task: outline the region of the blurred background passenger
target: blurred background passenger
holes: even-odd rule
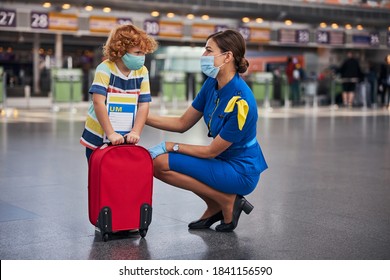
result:
[[[378,82],[378,92],[381,98],[381,104],[384,108],[389,109],[390,109],[389,105],[390,93],[390,54],[388,55],[387,55],[385,59],[385,63],[381,65],[380,70]]]
[[[343,90],[342,95],[343,105],[351,108],[353,104],[354,99],[354,95],[357,83],[359,82],[362,77],[362,72],[358,60],[354,57],[352,52],[348,50],[347,57],[344,61],[339,69],[339,71],[342,81],[342,88]]]

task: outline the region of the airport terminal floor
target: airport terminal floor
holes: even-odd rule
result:
[[[382,109],[334,109],[327,107],[276,108],[272,111],[259,107],[258,138],[270,167],[262,175],[257,187],[247,198],[255,207],[249,215],[242,214],[237,229],[231,233],[221,233],[214,230],[215,225],[208,230],[188,230],[188,223],[199,218],[206,207],[199,198],[189,192],[172,187],[154,178],[153,209],[152,222],[145,238],[135,235],[128,237],[118,236],[104,243],[88,219],[87,162],[79,139],[84,123],[87,106],[83,104],[71,112],[66,105],[58,113],[47,109],[20,109],[16,115],[11,111],[0,118],[0,259],[5,260],[101,260],[220,260],[224,259],[255,260],[389,260],[390,254],[390,112]],[[204,144],[208,142],[204,125],[200,124],[184,134],[167,133],[146,126],[140,144],[148,148],[164,140]],[[180,105],[175,111],[165,107],[167,114],[177,114],[183,109]],[[151,110],[159,113],[161,108],[157,103]]]

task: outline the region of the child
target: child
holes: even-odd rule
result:
[[[125,142],[135,144],[139,142],[140,136],[149,112],[149,104],[151,98],[148,71],[144,64],[145,58],[145,54],[154,52],[157,47],[157,42],[142,30],[130,24],[118,26],[112,30],[103,48],[103,55],[108,58],[102,62],[97,66],[94,79],[89,92],[92,96],[92,102],[89,108],[84,130],[79,142],[86,147],[86,155],[88,160],[93,150],[100,146],[105,142],[111,142],[114,146]],[[133,115],[134,125],[131,124],[132,120],[131,118],[125,120],[125,124],[129,129],[125,132],[114,128],[114,123],[110,120],[107,107],[108,97],[117,96],[116,100],[126,103],[126,100],[137,100],[135,104],[137,108]],[[121,119],[117,122],[123,127],[123,118],[126,114],[119,114]],[[126,98],[127,94],[133,94],[136,98]]]

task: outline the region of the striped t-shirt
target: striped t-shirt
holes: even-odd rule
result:
[[[109,60],[105,60],[97,66],[94,79],[89,91],[90,94],[100,94],[107,97],[107,91],[111,94],[119,93],[124,94],[138,94],[138,103],[147,102],[151,102],[151,97],[148,71],[145,66],[138,70],[132,70],[127,77],[120,72],[115,63]],[[80,142],[83,145],[91,149],[95,149],[103,144],[104,131],[97,119],[93,103],[91,102],[88,112],[84,130],[81,137]]]

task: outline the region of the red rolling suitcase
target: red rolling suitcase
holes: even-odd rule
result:
[[[109,146],[102,148],[97,148],[91,155],[89,162],[88,187],[89,215],[89,221],[99,229],[103,240],[107,241],[112,233],[131,230],[138,229],[141,237],[145,237],[152,218],[153,167],[152,159],[149,153],[145,148],[136,145],[124,144],[125,145]]]

